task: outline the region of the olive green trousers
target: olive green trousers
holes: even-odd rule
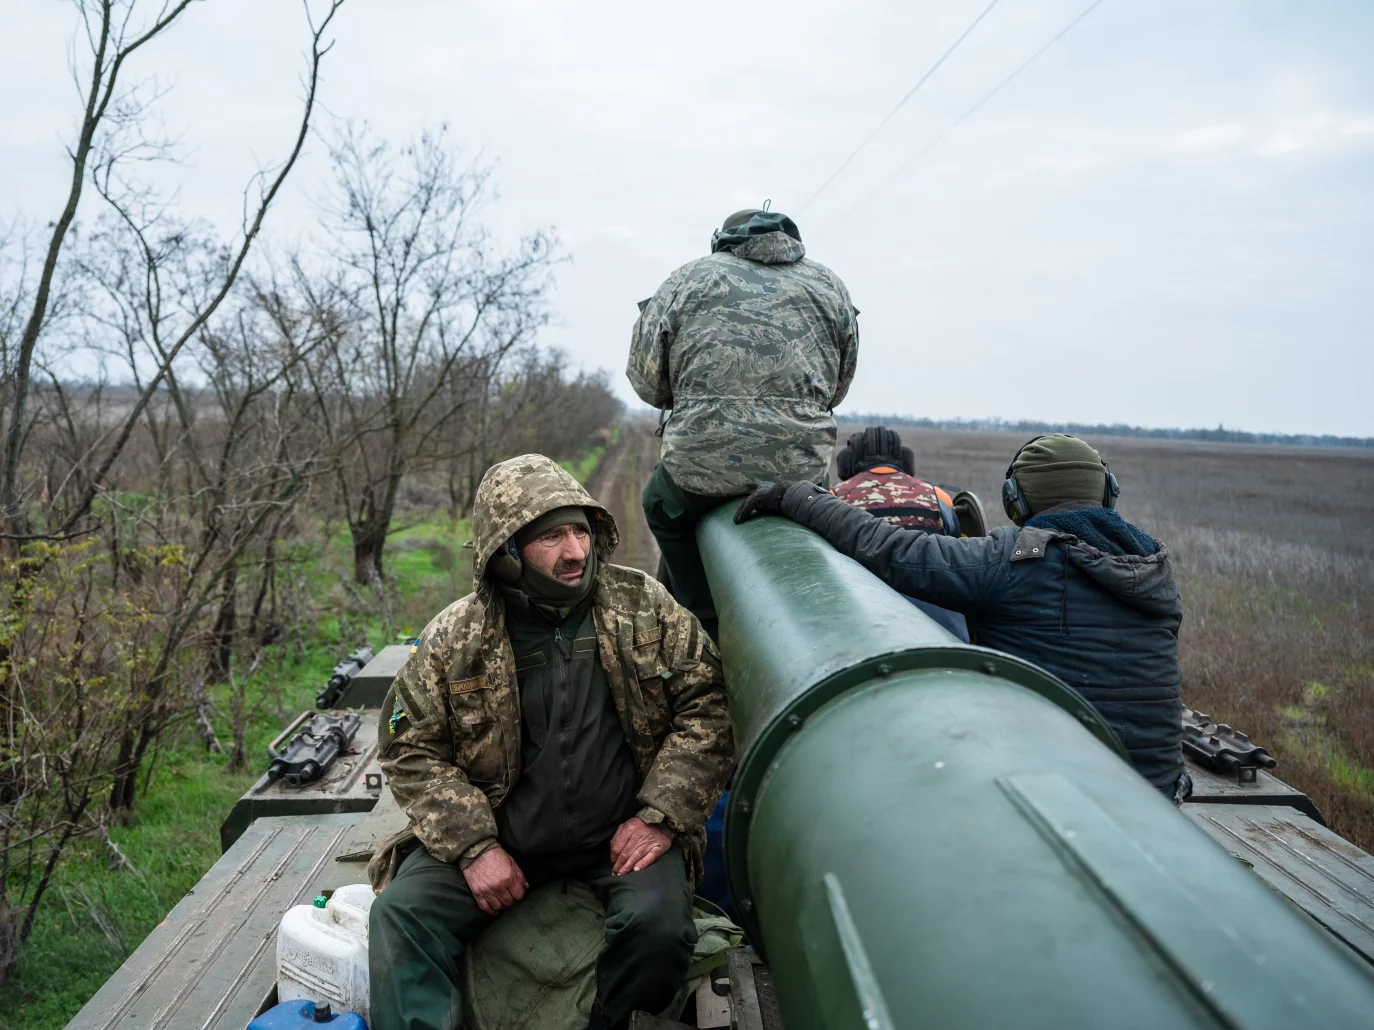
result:
[[[642,491],[642,504],[647,523],[658,544],[667,574],[665,583],[675,600],[693,613],[713,640],[718,641],[718,620],[696,538],[696,528],[703,517],[730,498],[697,494],[682,490],[660,463],[655,468]]]
[[[454,1030],[464,1018],[458,988],[459,962],[464,950],[495,918],[480,911],[458,866],[436,859],[418,846],[403,861],[394,879],[373,902],[369,919],[370,1009],[372,1030]],[[585,881],[606,909],[605,944],[597,963],[597,1000],[610,1027],[624,1027],[635,1009],[658,1013],[671,1002],[684,980],[697,939],[685,858],[676,846],[646,869],[618,876],[612,875],[608,848],[598,848],[595,854],[536,860],[513,855],[532,888],[554,880],[575,879]]]

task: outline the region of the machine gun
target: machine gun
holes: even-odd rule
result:
[[[289,786],[296,787],[319,778],[330,763],[351,743],[362,722],[358,712],[335,716],[311,713],[307,711],[295,720],[267,746],[271,760],[267,773],[268,779],[274,782],[284,777]],[[275,747],[293,731],[297,731],[287,746],[280,752]],[[309,721],[303,728],[297,729],[308,717]]]
[[[1183,751],[1201,764],[1218,772],[1235,775],[1239,783],[1252,783],[1256,781],[1259,769],[1273,769],[1278,763],[1264,748],[1254,745],[1246,734],[1226,724],[1215,723],[1208,714],[1186,708],[1183,712]]]
[[[318,693],[316,699],[316,707],[320,709],[332,708],[346,690],[352,680],[374,657],[374,652],[370,647],[364,646],[350,653],[346,659],[335,666],[331,675],[325,686]]]

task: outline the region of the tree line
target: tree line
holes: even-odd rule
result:
[[[1374,438],[1341,436],[1329,434],[1288,434],[1245,431],[1219,425],[1215,428],[1142,427],[1121,423],[1106,424],[1028,420],[1006,420],[998,418],[968,419],[938,419],[891,414],[847,414],[841,417],[845,423],[878,424],[940,430],[1009,432],[1023,435],[1061,432],[1077,436],[1102,436],[1153,439],[1170,439],[1222,443],[1361,449],[1374,449]]]
[[[11,974],[58,864],[70,847],[133,812],[140,784],[172,727],[190,721],[212,749],[222,747],[210,716],[209,687],[231,682],[231,766],[242,766],[247,717],[242,683],[298,611],[284,581],[285,548],[313,521],[330,517],[348,525],[357,590],[381,590],[386,575],[385,546],[408,482],[438,484],[454,519],[469,512],[478,480],[493,461],[528,449],[570,457],[620,413],[603,375],[578,373],[535,341],[550,316],[551,285],[563,252],[553,231],[539,228],[508,245],[494,238],[482,216],[495,200],[490,167],[466,158],[442,127],[398,146],[362,125],[316,123],[331,28],[344,0],[304,0],[307,51],[297,127],[276,161],[245,186],[243,223],[230,239],[184,211],[148,170],[176,158],[176,144],[158,134],[155,58],[170,29],[186,17],[191,1],[75,0],[81,104],[66,197],[51,220],[37,216],[0,231],[0,878],[0,983]],[[265,236],[268,217],[309,143],[326,151],[331,172],[314,233],[288,248]]]

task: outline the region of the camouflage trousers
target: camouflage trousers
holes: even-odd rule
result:
[[[455,1030],[463,1017],[457,985],[462,952],[495,918],[480,911],[458,866],[438,860],[417,845],[373,904],[369,917],[370,1025],[374,1030]],[[512,854],[532,888],[551,881],[574,879],[584,880],[606,909],[605,945],[597,961],[597,997],[610,1027],[625,1027],[634,1009],[658,1013],[669,1004],[683,983],[697,938],[685,858],[677,846],[644,870],[612,876],[608,845],[578,855],[532,858]]]
[[[696,538],[697,525],[705,515],[723,503],[727,497],[702,495],[682,490],[660,463],[655,468],[642,491],[642,504],[647,523],[658,544],[662,558],[659,578],[677,601],[695,615],[711,638],[718,643],[718,620]]]

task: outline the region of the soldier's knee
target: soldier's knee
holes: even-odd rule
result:
[[[436,900],[419,877],[400,877],[388,884],[374,900],[369,913],[369,927],[380,928],[385,932],[433,922],[438,910]]]
[[[668,890],[646,890],[635,894],[607,920],[607,934],[614,934],[633,941],[636,951],[656,955],[670,955],[684,951],[689,954],[695,943],[695,930],[689,907]]]
[[[370,934],[375,935],[379,930],[384,933],[392,930],[405,923],[414,910],[414,904],[407,904],[407,899],[401,896],[404,892],[393,891],[390,886],[375,898],[369,912],[368,922]]]

